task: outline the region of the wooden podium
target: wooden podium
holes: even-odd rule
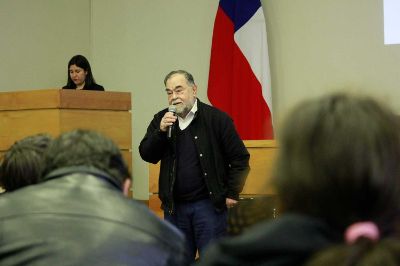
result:
[[[48,133],[54,137],[58,136],[60,133],[79,128],[84,129],[91,129],[100,132],[114,140],[121,150],[131,170],[132,160],[131,152],[132,148],[131,109],[131,94],[127,92],[109,92],[51,89],[44,90],[21,91],[15,92],[4,92],[0,93],[0,155],[4,153],[15,141],[27,136],[39,133]]]

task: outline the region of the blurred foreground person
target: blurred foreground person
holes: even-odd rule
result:
[[[76,130],[63,134],[52,142],[46,153],[46,167],[44,171],[43,183],[16,191],[0,198],[0,265],[183,265],[183,236],[174,228],[156,217],[144,205],[126,197],[131,185],[130,174],[118,148],[111,140],[94,131]]]
[[[388,238],[380,239],[379,229],[373,224],[369,222],[362,222],[351,225],[346,231],[345,236],[346,243],[341,245],[335,245],[314,255],[306,265],[307,266],[379,266],[396,266],[400,265],[400,240],[397,238]]]
[[[51,141],[50,135],[44,134],[39,134],[26,137],[14,143],[5,153],[0,168],[0,183],[6,192],[10,192],[23,187],[37,183],[40,181],[41,175],[45,165],[44,158],[44,154]]]
[[[200,265],[302,265],[314,253],[335,243],[343,243],[345,230],[354,223],[367,222],[375,225],[381,237],[393,234],[399,207],[400,189],[400,144],[399,119],[393,113],[370,98],[336,94],[302,103],[290,113],[281,131],[279,142],[279,150],[273,182],[278,194],[281,205],[280,211],[282,215],[274,220],[257,225],[238,237],[225,239],[210,247],[200,261]]]

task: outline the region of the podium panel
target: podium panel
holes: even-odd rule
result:
[[[0,93],[0,154],[2,154],[16,141],[30,135],[41,133],[47,133],[55,137],[64,132],[79,128],[95,130],[111,138],[118,145],[131,170],[132,158],[131,97],[130,92],[81,91],[77,90],[47,89],[40,90],[9,92],[4,92]]]
[[[248,140],[243,142],[247,149],[250,154],[250,171],[248,176],[244,188],[240,195],[271,195],[275,194],[274,188],[271,184],[272,173],[276,155],[277,151],[277,145],[275,140]]]
[[[33,109],[31,110],[8,110],[0,111],[0,151],[5,151],[16,141],[25,137],[28,136],[40,133],[48,133],[53,136],[59,135],[59,110],[55,109]],[[0,99],[2,96],[0,92]]]
[[[122,150],[131,149],[132,145],[131,136],[132,136],[131,127],[131,113],[123,111],[103,110],[93,110],[71,109],[60,109],[60,132],[65,132],[76,128],[87,129],[93,129],[106,135],[111,137],[118,145]]]

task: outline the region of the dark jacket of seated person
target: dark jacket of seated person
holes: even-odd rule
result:
[[[11,193],[7,193],[0,198],[0,265],[184,265],[183,261],[184,240],[182,234],[173,227],[157,217],[144,205],[126,197],[126,188],[121,189],[121,178],[116,178],[110,173],[116,173],[124,168],[121,163],[122,158],[118,151],[105,157],[109,150],[116,148],[109,142],[100,142],[96,139],[99,135],[76,130],[55,151],[53,145],[49,146],[50,151],[45,162],[54,161],[52,168],[56,165],[63,165],[67,166],[55,169],[46,174],[42,183],[26,187]],[[109,171],[100,170],[93,166],[69,166],[61,161],[79,162],[95,164],[97,160],[110,167]],[[75,155],[64,151],[69,147],[83,151]],[[84,154],[95,154],[90,159]]]
[[[200,261],[199,265],[258,265],[274,266],[291,265],[302,265],[306,258],[318,251],[340,241],[341,236],[333,232],[330,227],[321,220],[306,216],[297,214],[286,214],[281,216],[277,219],[255,225],[246,231],[241,235],[234,237],[228,237],[218,241],[218,244],[207,250],[206,254]]]
[[[83,90],[88,90],[101,91],[105,91],[104,87],[101,85],[97,84],[93,84],[90,86],[85,85],[82,89]],[[71,88],[71,87],[64,86],[64,87],[61,88],[64,89],[76,89],[76,87]]]

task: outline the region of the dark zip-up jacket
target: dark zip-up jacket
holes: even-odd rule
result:
[[[44,178],[44,182],[19,189],[14,192],[6,193],[0,197],[0,265],[104,265],[133,265],[137,266],[158,265],[171,266],[186,265],[184,236],[174,227],[159,219],[142,204],[123,196],[121,189],[115,178],[104,172],[95,168],[82,166],[62,168],[52,172]]]
[[[207,248],[199,263],[194,264],[198,266],[285,266],[293,266],[303,265],[313,254],[334,244],[342,242],[342,235],[321,220],[312,217],[294,213],[290,214],[289,213],[281,216],[276,219],[260,223],[250,228],[242,234],[236,237],[221,239],[215,242]]]
[[[213,107],[203,103],[197,99],[197,105],[198,109],[192,122],[189,129],[197,150],[200,163],[210,197],[216,208],[221,209],[225,208],[225,198],[238,199],[239,195],[243,188],[248,173],[250,169],[249,164],[250,155],[239,136],[230,117],[225,113]],[[156,114],[147,129],[147,132],[140,144],[139,149],[140,154],[143,160],[152,163],[157,163],[161,160],[159,183],[159,194],[164,210],[173,211],[173,188],[176,176],[176,140],[176,134],[169,140],[165,132],[160,131],[160,123],[163,116],[169,110],[165,109]]]

